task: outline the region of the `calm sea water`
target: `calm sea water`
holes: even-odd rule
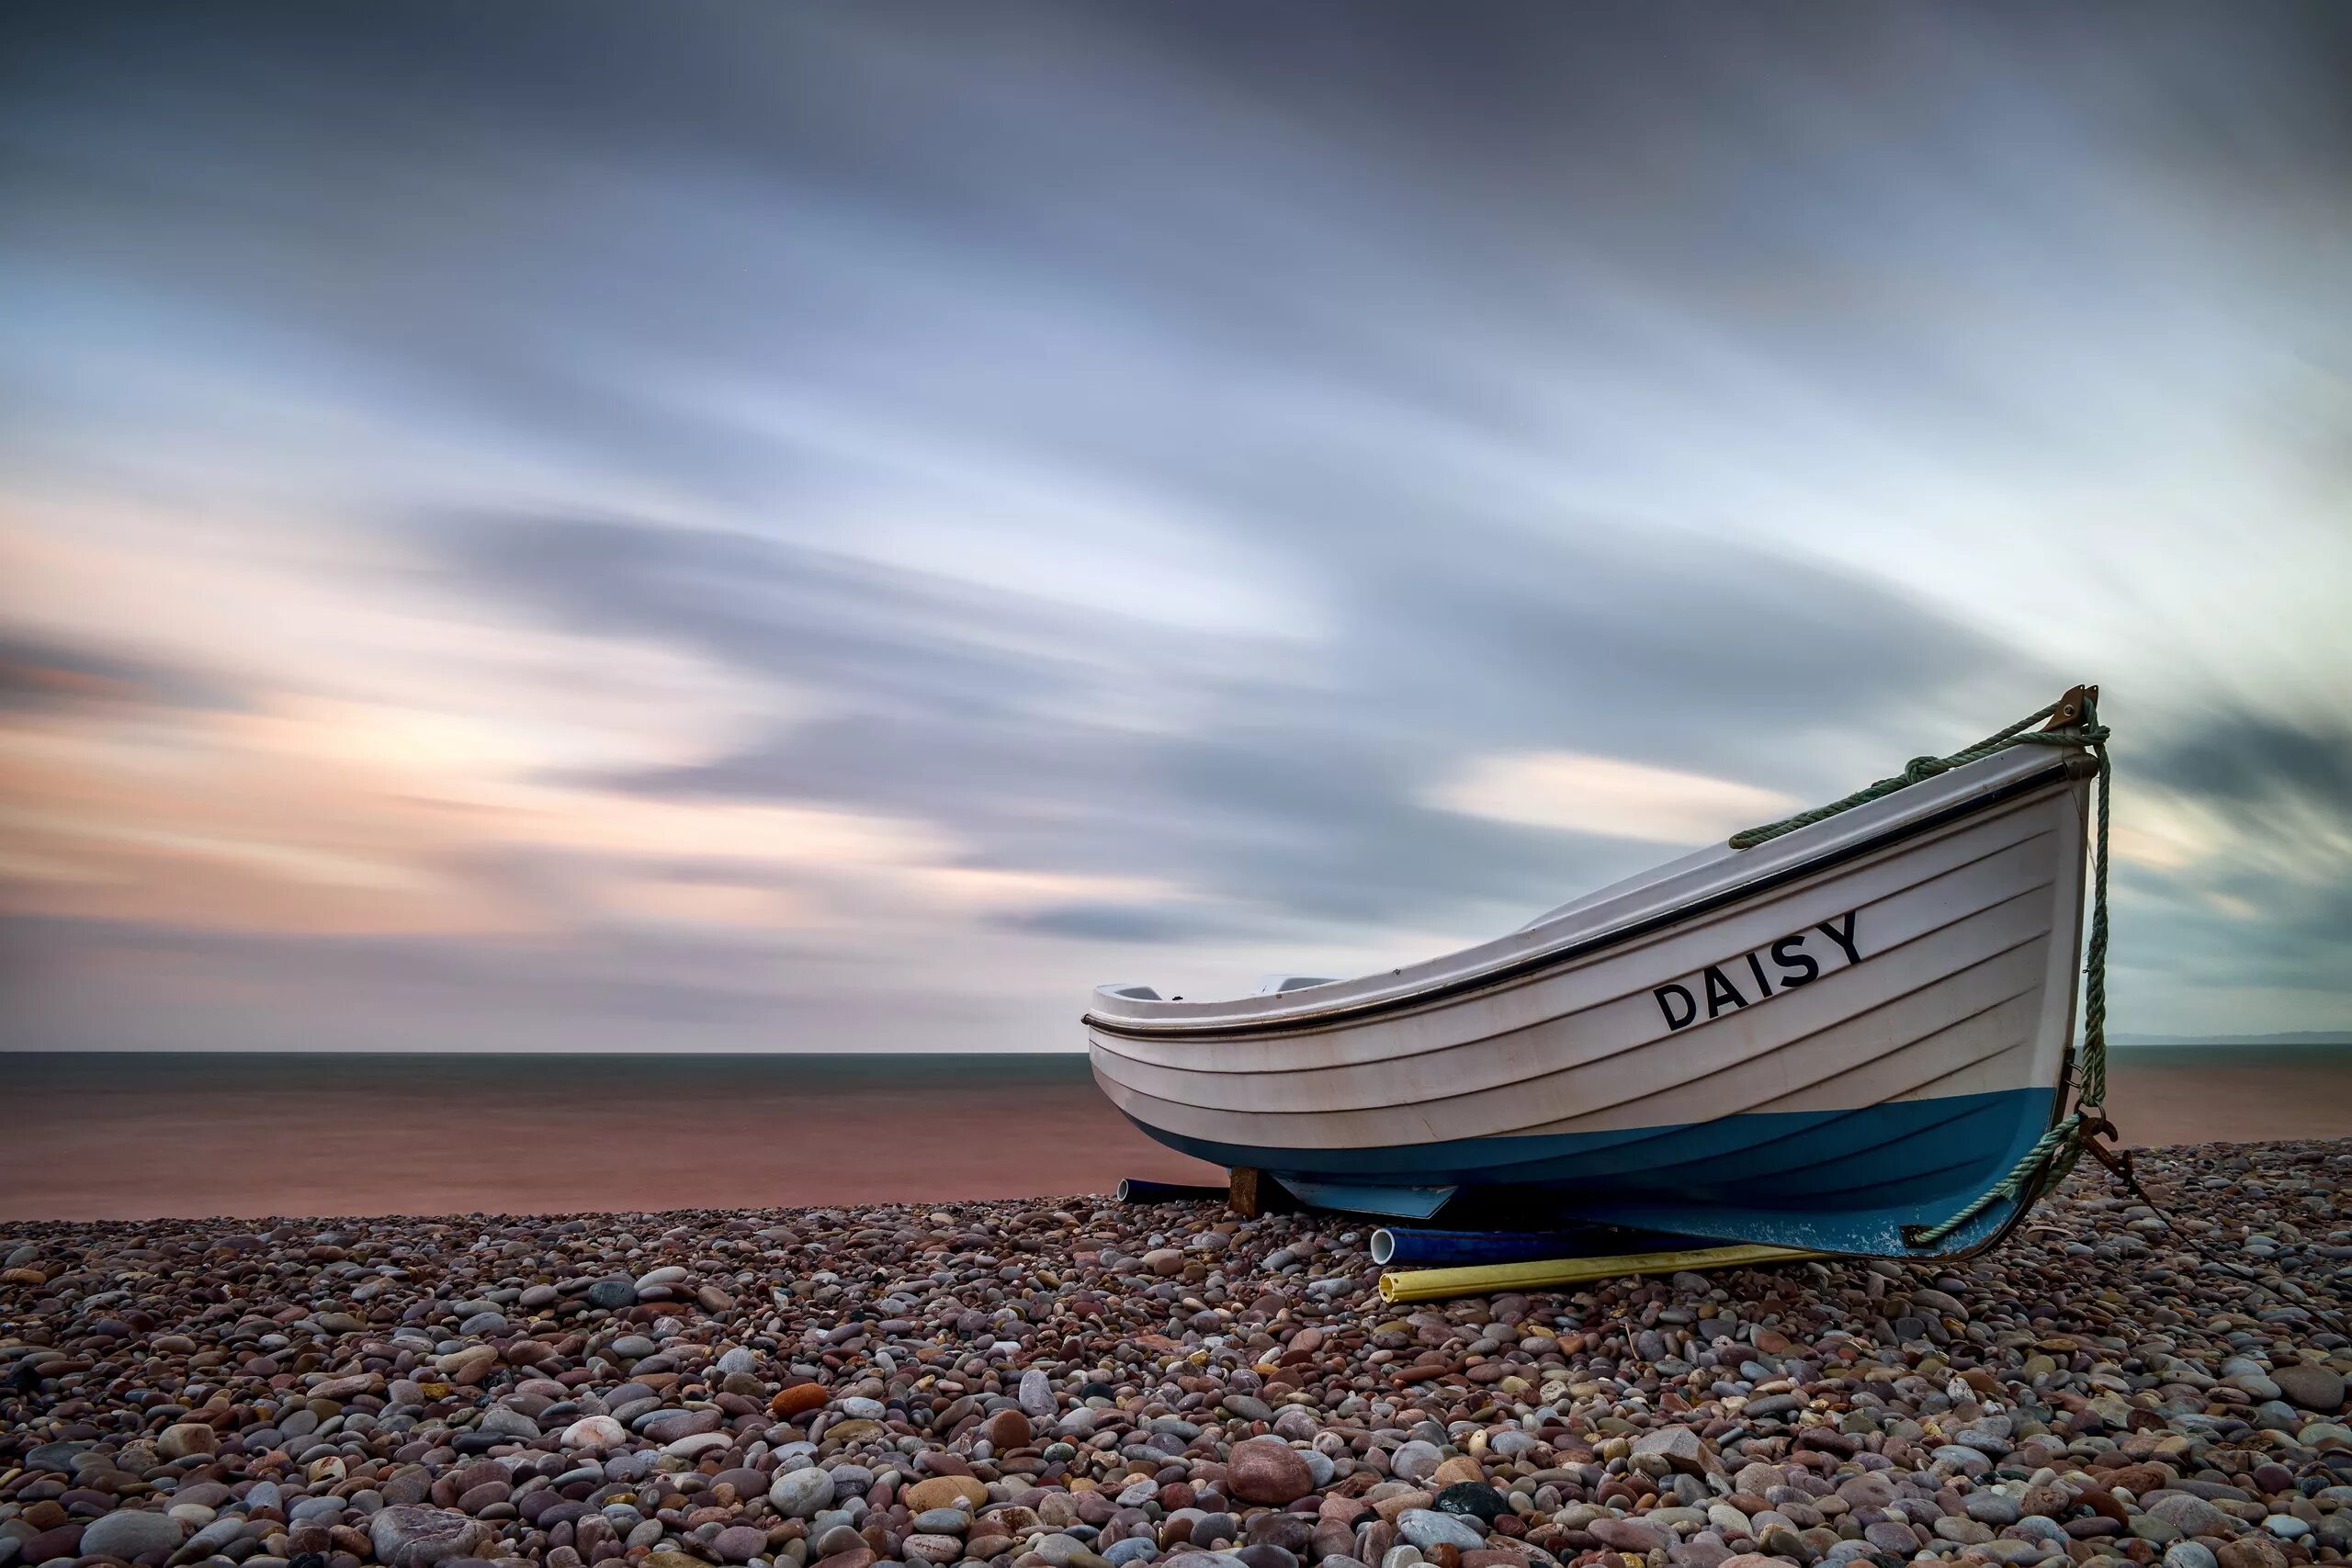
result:
[[[1010,1197],[1112,1190],[1122,1176],[1220,1182],[1224,1173],[1152,1144],[1102,1097],[1081,1055],[120,1055],[0,1056],[8,1089],[0,1129],[0,1215],[35,1217],[599,1212]]]
[[[2110,1048],[2110,1065],[2132,1071],[2190,1068],[2274,1068],[2322,1070],[2333,1069],[2352,1076],[2352,1043],[2298,1043],[2202,1042],[2189,1044],[2164,1044]]]

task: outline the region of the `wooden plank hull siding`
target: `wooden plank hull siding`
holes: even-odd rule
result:
[[[2018,748],[1746,852],[1708,850],[1557,910],[1496,942],[1387,974],[1227,1002],[1163,1001],[1140,986],[1101,988],[1087,1020],[1094,1075],[1117,1107],[1155,1138],[1201,1157],[1263,1171],[1306,1201],[1379,1213],[1460,1213],[1488,1198],[1539,1201],[1557,1217],[1832,1251],[1907,1256],[1900,1226],[1942,1220],[1996,1180],[2051,1123],[2069,1055],[2081,937],[2089,759],[2057,748]],[[1994,1235],[2013,1216],[1994,1213],[1940,1249],[1962,1251]]]

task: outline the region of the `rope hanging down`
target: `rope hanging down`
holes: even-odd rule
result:
[[[2086,955],[2083,1039],[2075,1063],[2075,1103],[2068,1114],[2052,1124],[2002,1179],[1957,1213],[1938,1224],[1903,1226],[1905,1245],[1923,1248],[1937,1246],[1997,1206],[2034,1203],[2070,1172],[2086,1148],[2130,1183],[2129,1164],[2091,1141],[2115,1133],[2102,1108],[2106,1086],[2105,975],[2107,953],[2110,767],[2105,745],[2110,731],[2098,721],[2095,687],[2084,687],[1951,757],[1916,757],[1896,776],[1883,779],[1836,802],[1736,833],[1728,841],[1735,850],[1751,848],[2014,746],[2037,745],[2085,748],[2096,758],[2098,790],[2097,843],[2090,929]],[[2031,728],[2057,715],[2075,722],[2038,730]]]

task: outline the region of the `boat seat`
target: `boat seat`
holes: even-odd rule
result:
[[[1275,974],[1262,977],[1255,994],[1262,996],[1272,996],[1336,983],[1336,978],[1281,974]]]

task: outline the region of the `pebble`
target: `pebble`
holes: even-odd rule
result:
[[[767,1490],[767,1501],[772,1507],[786,1517],[805,1518],[813,1515],[831,1502],[836,1495],[835,1479],[823,1469],[808,1466],[777,1475]]]
[[[903,1501],[909,1508],[920,1511],[954,1507],[960,1503],[967,1506],[978,1507],[990,1500],[986,1483],[970,1475],[941,1475],[918,1483],[904,1493]]]
[[[1227,1456],[1227,1482],[1234,1495],[1249,1503],[1283,1506],[1304,1496],[1315,1488],[1312,1474],[1305,1460],[1283,1440],[1272,1438],[1257,1438],[1234,1445]]]
[[[370,1517],[368,1534],[377,1561],[392,1568],[428,1568],[449,1558],[467,1557],[490,1533],[482,1525],[453,1511],[417,1506],[397,1506],[381,1508]]]
[[[1390,1472],[1400,1479],[1419,1483],[1430,1479],[1443,1461],[1443,1454],[1438,1447],[1425,1440],[1415,1439],[1401,1444],[1391,1453],[1389,1464]]]
[[[2352,1545],[2352,1433],[2344,1421],[2352,1152],[2317,1142],[2148,1151],[2140,1165],[2183,1234],[2080,1170],[2005,1248],[1977,1259],[1917,1265],[1827,1261],[1392,1308],[1378,1301],[1363,1225],[1328,1214],[1237,1220],[1211,1203],[1125,1209],[1099,1198],[600,1216],[116,1224],[1,1223],[0,1568],[99,1559],[242,1568],[2290,1568],[2342,1562]]]
[[[2315,1363],[2299,1363],[2273,1369],[2271,1382],[2287,1400],[2307,1411],[2326,1415],[2336,1413],[2346,1403],[2346,1378],[2332,1368]]]
[[[1658,1525],[1645,1518],[1602,1517],[1589,1520],[1585,1528],[1588,1533],[1604,1545],[1623,1551],[1645,1553],[1664,1549],[1670,1535]]]
[[[1426,1553],[1437,1546],[1451,1546],[1463,1551],[1476,1551],[1485,1544],[1485,1537],[1459,1517],[1429,1509],[1410,1509],[1400,1515],[1396,1522],[1397,1532],[1408,1542]]]
[[[80,1553],[130,1559],[151,1552],[170,1551],[179,1548],[184,1535],[179,1522],[164,1513],[124,1508],[100,1516],[84,1529],[79,1546]]]
[[[607,1279],[595,1281],[587,1288],[585,1297],[589,1304],[612,1312],[633,1306],[639,1298],[634,1283],[625,1279]]]
[[[767,1531],[749,1524],[737,1524],[719,1529],[710,1540],[710,1548],[721,1562],[746,1564],[767,1549]]]
[[[2229,1517],[2209,1501],[2185,1491],[2169,1491],[2148,1501],[2144,1511],[2150,1516],[2169,1524],[2183,1534],[2190,1536],[2216,1536],[2227,1533]]]
[[[607,1414],[582,1417],[565,1427],[559,1438],[560,1445],[565,1449],[615,1450],[622,1447],[629,1440],[628,1429]]]

